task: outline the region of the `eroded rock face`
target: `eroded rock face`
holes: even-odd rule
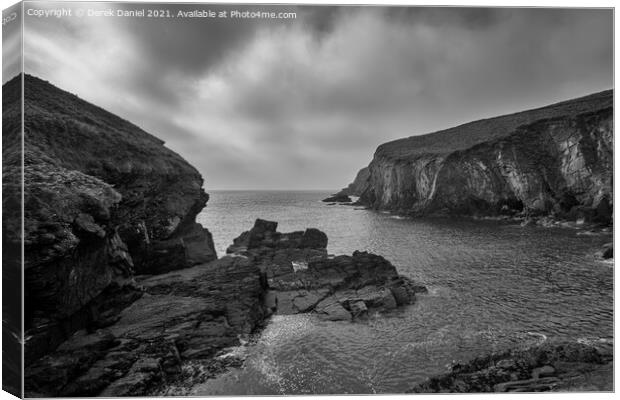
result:
[[[368,181],[370,177],[370,170],[367,166],[358,171],[358,172],[353,182],[349,184],[346,188],[344,188],[338,193],[339,195],[356,196],[361,196],[361,195],[367,187]]]
[[[324,233],[315,229],[308,229],[304,232],[280,233],[276,231],[277,223],[258,219],[251,230],[244,233],[234,240],[234,244],[226,251],[247,257],[259,266],[266,279],[269,291],[266,298],[266,307],[272,311],[281,314],[289,314],[313,312],[332,320],[350,320],[355,317],[364,317],[369,311],[384,311],[415,302],[415,291],[423,291],[423,287],[417,286],[407,278],[399,276],[394,266],[383,257],[365,252],[354,252],[352,256],[327,257],[327,238]]]
[[[561,219],[594,221],[611,224],[613,197],[612,183],[613,179],[613,91],[607,91],[586,97],[535,110],[474,122],[440,132],[398,140],[379,146],[367,170],[361,171],[353,185],[360,194],[362,203],[373,208],[413,214],[511,215],[519,214],[525,216],[548,215]]]
[[[88,314],[100,295],[110,286],[131,284],[133,274],[160,273],[214,260],[216,256],[210,233],[194,220],[209,198],[202,188],[203,180],[199,173],[178,155],[165,147],[163,142],[128,122],[32,76],[24,75],[24,175],[25,317],[26,337],[36,332],[36,340],[26,344],[26,360],[35,359],[55,348],[63,340],[78,329],[89,328],[94,321]],[[4,137],[6,146],[3,150],[10,160],[19,159],[21,115],[13,104],[3,116]],[[3,242],[11,249],[21,241],[20,217],[10,217],[3,232]],[[9,98],[18,96],[22,77],[18,76],[4,85],[3,90]]]
[[[223,348],[239,344],[239,336],[248,335],[261,325],[266,314],[263,304],[265,289],[259,268],[253,265],[247,258],[228,256],[209,264],[144,278],[138,281],[144,293],[139,299],[116,313],[116,320],[105,328],[91,333],[79,331],[52,353],[31,363],[27,368],[26,389],[27,396],[137,396],[151,393],[167,380],[176,378],[181,372],[181,362],[202,361],[208,363]]]
[[[465,364],[454,365],[450,373],[432,378],[414,387],[410,392],[420,393],[457,392],[465,393],[488,392],[532,392],[555,391],[613,391],[613,348],[599,348],[589,345],[572,342],[550,342],[522,350],[513,350],[477,358]]]

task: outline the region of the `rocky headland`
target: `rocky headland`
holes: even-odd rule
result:
[[[553,225],[556,220],[575,221],[608,225],[612,223],[613,199],[613,91],[610,90],[541,108],[473,122],[434,133],[406,138],[383,144],[378,147],[370,164],[359,172],[353,183],[338,194],[360,196],[359,202],[369,208],[410,215],[456,215],[486,217],[500,216],[513,217],[533,223]]]
[[[208,195],[202,190],[203,180],[197,171],[177,154],[165,147],[163,142],[132,124],[108,112],[33,76],[24,75],[24,233],[25,327],[27,364],[54,349],[77,330],[106,323],[110,315],[141,294],[126,288],[135,274],[161,273],[214,260],[216,256],[210,232],[195,222],[195,217],[207,203]],[[15,102],[5,112],[4,151],[20,158],[20,113]],[[19,214],[8,217],[4,227],[3,244],[10,248],[18,246],[21,239]],[[2,93],[9,98],[20,96],[21,75],[4,84]],[[4,164],[7,173],[18,173],[19,162]]]

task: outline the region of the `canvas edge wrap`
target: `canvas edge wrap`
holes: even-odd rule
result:
[[[2,337],[2,390],[21,398],[23,397],[23,345],[24,341],[23,308],[23,163],[23,12],[23,3],[20,2],[3,10],[3,29],[2,33],[3,45],[3,81],[14,80],[13,87],[3,88],[3,92],[2,177],[3,225],[2,238],[3,242],[2,263],[3,300]],[[12,79],[20,74],[21,79]]]

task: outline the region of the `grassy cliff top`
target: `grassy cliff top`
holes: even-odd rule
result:
[[[478,144],[508,136],[521,126],[530,124],[542,120],[573,116],[603,109],[613,107],[613,90],[605,91],[574,99],[535,109],[472,122],[455,127],[419,136],[413,136],[385,143],[378,147],[376,155],[393,159],[407,159],[426,154],[445,154],[469,148]]]
[[[35,155],[33,159],[44,159],[48,162],[72,170],[76,170],[112,182],[120,175],[153,173],[158,174],[190,176],[197,181],[202,181],[198,171],[172,150],[164,146],[164,142],[128,121],[59,88],[48,82],[33,76],[24,74],[24,97],[25,153]],[[3,127],[11,129],[2,136],[12,144],[11,137],[19,137],[19,100],[21,89],[21,74],[3,85],[3,106],[6,104],[8,112],[3,115]]]

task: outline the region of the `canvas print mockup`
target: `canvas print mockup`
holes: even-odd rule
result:
[[[613,365],[613,10],[609,8],[498,8],[331,5],[25,1],[3,10],[2,134],[3,390],[19,397],[71,397],[532,392],[614,392]]]

